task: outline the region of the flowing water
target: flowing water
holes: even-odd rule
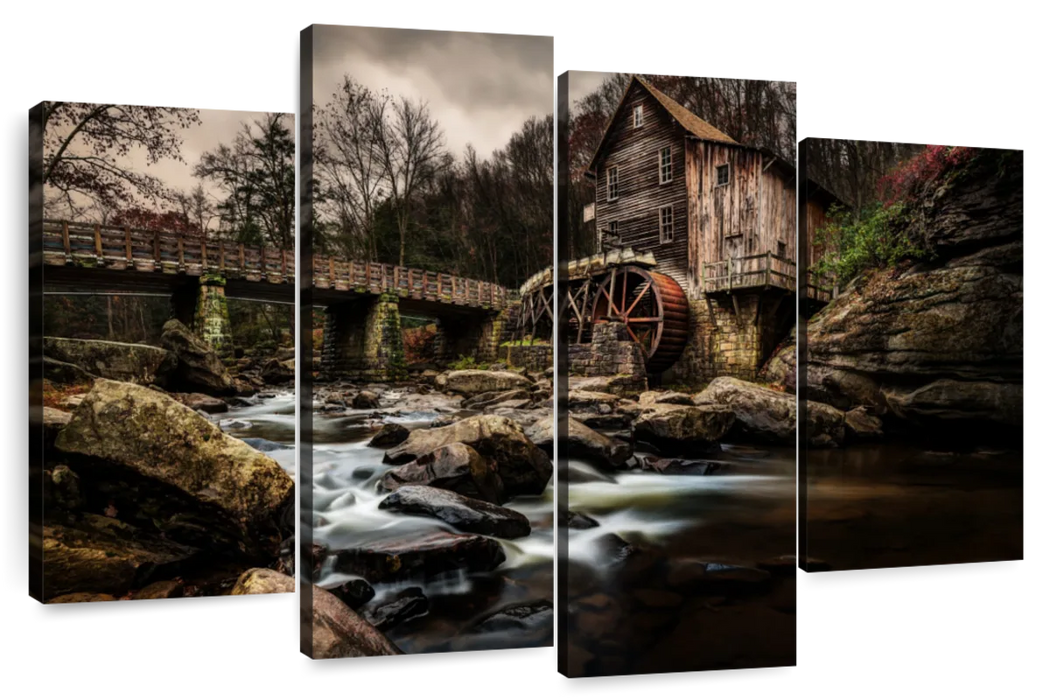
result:
[[[422,588],[430,606],[427,614],[398,625],[385,633],[405,653],[504,648],[549,644],[553,633],[553,615],[538,616],[528,628],[505,631],[475,632],[472,627],[491,613],[508,605],[541,599],[552,600],[554,543],[553,530],[553,486],[540,497],[515,499],[502,505],[527,516],[533,528],[529,537],[500,541],[507,559],[496,571],[477,573],[454,571],[437,578],[400,581],[396,583],[375,585],[376,597],[365,608],[386,602],[413,585]],[[435,532],[458,532],[440,520],[379,510],[379,504],[386,495],[377,491],[378,480],[393,466],[382,463],[384,451],[366,444],[385,422],[400,423],[409,428],[425,428],[439,415],[453,413],[462,418],[472,413],[458,410],[458,401],[437,394],[422,397],[388,389],[380,396],[380,411],[351,411],[337,415],[315,413],[313,420],[314,448],[314,542],[333,552],[398,536],[420,536]],[[322,567],[318,585],[329,589],[355,577],[335,572],[327,563]]]
[[[295,393],[290,391],[272,391],[258,394],[248,399],[251,405],[232,407],[227,413],[214,415],[223,430],[232,436],[254,442],[257,449],[261,446],[266,454],[278,462],[285,471],[294,478],[295,474],[295,427]],[[274,444],[258,443],[251,439],[260,439]]]

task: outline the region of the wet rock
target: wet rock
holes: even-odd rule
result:
[[[249,438],[241,438],[241,440],[254,449],[264,453],[267,452],[289,449],[289,446],[279,443],[261,438]]]
[[[674,391],[648,391],[643,393],[638,397],[638,402],[642,407],[657,404],[664,404],[688,406],[694,405],[692,397],[685,393]]]
[[[378,605],[365,614],[365,619],[380,631],[388,630],[410,620],[426,615],[429,610],[429,602],[420,587],[412,587],[400,592],[392,601]]]
[[[352,471],[351,476],[354,480],[365,481],[372,477],[375,473],[375,468],[369,467],[357,467]]]
[[[624,563],[637,552],[636,548],[618,535],[610,532],[597,538],[593,544],[601,554],[603,561],[608,564]]]
[[[228,404],[221,399],[209,396],[199,393],[191,393],[189,394],[174,394],[173,397],[181,403],[197,411],[201,411],[208,414],[226,413],[229,409]]]
[[[45,446],[52,446],[59,432],[67,425],[71,418],[71,413],[50,407],[44,405],[42,413],[42,423],[44,435]]]
[[[551,414],[538,420],[525,430],[525,435],[531,442],[542,450],[551,458],[553,458],[553,449],[555,438],[555,431],[554,418]]]
[[[231,590],[230,595],[270,594],[275,593],[289,593],[295,591],[295,581],[292,577],[273,570],[262,568],[253,568],[242,573]]]
[[[526,401],[526,406],[531,399],[531,395],[530,390],[523,388],[506,391],[495,391],[487,392],[475,395],[463,401],[462,407],[465,409],[480,410],[491,406],[496,406],[509,401]]]
[[[47,337],[44,340],[44,355],[55,361],[74,365],[87,374],[108,379],[131,382],[147,386],[174,367],[174,359],[166,349],[147,345],[94,340]],[[68,378],[77,383],[86,383],[80,373],[72,372]],[[49,370],[56,377],[56,365]]]
[[[707,460],[691,460],[672,458],[643,459],[643,469],[661,474],[678,475],[688,475],[703,476],[718,473],[723,469],[725,463]]]
[[[148,585],[140,590],[131,597],[136,600],[178,598],[183,596],[184,587],[182,582],[171,580],[165,581],[158,581]]]
[[[378,504],[380,509],[415,515],[429,516],[445,522],[462,531],[509,539],[527,536],[531,531],[530,523],[526,517],[518,512],[442,489],[429,486],[419,486],[405,485]]]
[[[387,451],[384,457],[385,462],[399,464],[415,459],[452,443],[462,443],[472,448],[480,455],[492,461],[502,481],[505,498],[521,495],[537,495],[543,492],[551,478],[553,468],[549,457],[527,438],[518,424],[503,416],[480,415],[464,419],[446,427],[414,430],[405,442]]]
[[[69,512],[79,511],[83,505],[79,476],[66,465],[58,465],[48,472],[47,494],[50,498],[50,502],[57,508]]]
[[[537,599],[520,603],[513,603],[503,607],[480,620],[471,627],[472,631],[478,633],[523,631],[549,627],[552,633],[554,613],[552,601],[545,599]]]
[[[335,569],[341,573],[360,576],[373,583],[389,582],[414,576],[431,577],[444,572],[462,569],[470,572],[491,571],[506,559],[499,541],[478,535],[469,535],[444,532],[433,532],[408,536],[395,536],[333,553],[335,557]]]
[[[457,370],[449,373],[446,378],[444,390],[470,397],[491,392],[504,392],[519,389],[531,389],[532,382],[527,378],[516,373],[503,371],[471,370]]]
[[[565,516],[559,519],[559,525],[571,529],[581,530],[594,528],[599,526],[599,522],[584,514],[571,511],[565,511]]]
[[[410,432],[405,426],[395,423],[386,423],[382,427],[371,439],[368,444],[369,446],[384,449],[396,446],[405,441],[408,437]]]
[[[262,367],[260,371],[260,378],[268,385],[277,385],[289,382],[294,381],[295,377],[295,359],[281,360],[274,358],[270,358]]]
[[[806,438],[811,446],[820,448],[825,447],[836,447],[842,445],[845,439],[846,432],[844,414],[834,407],[814,401],[807,401],[806,408]]]
[[[355,395],[352,400],[352,408],[359,410],[375,409],[379,407],[379,396],[374,392],[366,390],[362,390]]]
[[[155,524],[166,521],[173,528],[167,532],[180,541],[204,547],[227,542],[241,552],[273,557],[283,536],[274,521],[292,500],[294,482],[276,461],[221,431],[217,426],[164,394],[131,384],[99,379],[56,441],[57,450],[87,458],[77,470],[85,487],[109,489],[103,496],[114,499],[118,510],[139,513],[142,520]]]
[[[692,592],[711,591],[739,590],[763,584],[769,580],[770,573],[762,569],[726,563],[687,558],[672,560],[669,565],[667,580],[669,585],[676,590],[683,590]]]
[[[602,466],[615,469],[621,467],[632,454],[631,446],[619,440],[609,438],[579,422],[570,416],[568,422],[568,436],[564,443],[568,457],[594,461]]]
[[[735,420],[735,413],[727,407],[713,406],[690,407],[664,404],[656,404],[645,409],[632,425],[633,433],[636,439],[651,444],[662,453],[684,456],[703,455],[719,451],[719,441],[728,431]]]
[[[612,407],[618,404],[620,397],[610,393],[578,389],[574,389],[568,392],[568,407],[573,414],[580,413],[592,413],[601,412],[601,407]]]
[[[695,396],[694,400],[697,405],[726,405],[734,412],[736,420],[727,435],[729,440],[754,441],[784,445],[794,445],[796,441],[796,395],[767,388],[732,377],[717,377],[703,391]]]
[[[599,414],[578,414],[573,414],[573,418],[584,425],[594,430],[605,433],[629,430],[633,420],[630,416],[617,413]]]
[[[356,611],[375,597],[375,590],[366,580],[358,578],[343,583],[327,590]]]
[[[43,529],[44,595],[48,599],[71,593],[93,592],[124,595],[127,591],[142,587],[150,578],[175,573],[196,554],[196,550],[160,538],[118,520],[85,513],[75,525],[45,524]]]
[[[162,378],[158,376],[158,383],[171,390],[194,392],[198,391],[213,396],[227,396],[235,394],[237,390],[224,364],[215,352],[202,340],[196,336],[183,324],[174,318],[164,324],[160,343],[175,356],[174,368]]]
[[[847,437],[851,440],[859,441],[879,438],[883,435],[881,419],[874,415],[869,414],[865,407],[857,407],[844,414],[844,419]]]
[[[1015,427],[1021,426],[1023,422],[1023,386],[1019,383],[1008,383],[969,381],[941,378],[915,389],[907,388],[884,388],[883,393],[890,411],[896,416],[919,428],[923,426],[964,421],[999,424]]]
[[[316,659],[397,655],[401,653],[399,649],[362,617],[329,592],[314,585],[312,611],[299,610],[303,624],[310,624],[312,631],[312,658]]]
[[[569,390],[598,392],[615,395],[622,398],[636,399],[639,395],[639,380],[635,377],[623,375],[616,375],[612,376],[580,377],[569,377]]]
[[[118,599],[113,596],[108,594],[98,593],[72,593],[55,597],[47,600],[48,604],[78,603],[105,602],[114,601]]]
[[[493,503],[503,503],[507,498],[502,480],[493,461],[481,456],[472,448],[461,443],[452,443],[437,448],[433,451],[422,455],[414,461],[386,472],[378,484],[382,491],[395,491],[408,484],[431,486]]]

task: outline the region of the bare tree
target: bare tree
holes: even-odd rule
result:
[[[190,191],[177,194],[177,201],[185,218],[198,230],[205,233],[209,231],[212,222],[217,215],[215,206],[200,182]]]
[[[167,159],[181,160],[182,130],[200,122],[198,110],[169,108],[63,102],[48,102],[43,111],[44,142],[43,183],[55,195],[48,198],[50,207],[65,206],[69,211],[82,213],[93,204],[104,210],[127,206],[137,196],[153,202],[170,198],[171,193],[158,178],[130,168],[126,158],[134,149],[145,149],[147,162],[151,164]]]
[[[342,86],[323,109],[318,109],[315,124],[315,161],[321,192],[319,204],[329,218],[339,222],[340,238],[349,255],[375,260],[378,256],[375,228],[376,209],[383,200],[386,171],[380,144],[383,134],[389,97],[375,93],[345,75]]]
[[[443,133],[435,120],[431,118],[427,103],[402,97],[398,101],[390,103],[390,118],[384,120],[376,147],[379,159],[382,163],[387,183],[390,189],[389,198],[394,211],[399,233],[399,265],[405,265],[405,249],[411,217],[413,198],[433,179],[442,160],[444,144]]]

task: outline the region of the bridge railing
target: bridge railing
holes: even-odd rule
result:
[[[264,246],[256,247],[199,236],[121,226],[110,226],[45,219],[43,229],[44,263],[51,265],[63,265],[198,276],[208,273],[215,273],[234,278],[275,283],[289,283],[295,280],[295,252]]]
[[[513,300],[511,294],[500,285],[443,273],[382,263],[350,261],[326,256],[314,256],[313,273],[313,286],[320,289],[376,294],[393,293],[405,297],[442,303],[500,310]]]
[[[702,264],[701,290],[706,293],[717,292],[730,292],[737,290],[770,287],[780,288],[790,291],[795,291],[796,265],[793,260],[768,252],[761,254],[731,258],[724,260]]]

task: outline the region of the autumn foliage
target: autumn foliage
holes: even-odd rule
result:
[[[977,148],[927,145],[923,150],[881,178],[878,184],[879,198],[887,206],[899,203],[908,203],[914,200],[925,184],[943,176],[946,172],[969,163],[980,152]]]

